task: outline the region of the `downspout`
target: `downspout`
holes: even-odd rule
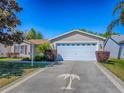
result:
[[[119,59],[120,59],[122,47],[121,44],[119,47],[118,58]]]

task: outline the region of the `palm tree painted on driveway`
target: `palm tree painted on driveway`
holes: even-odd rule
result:
[[[69,83],[68,83],[67,87],[61,88],[64,89],[69,89],[67,90],[72,89],[71,85],[73,80],[75,79],[80,80],[80,77],[78,75],[72,74],[67,74],[69,73],[65,74],[59,75],[60,79],[62,77],[64,77],[64,80],[69,79]]]
[[[124,0],[120,0],[120,1],[115,7],[113,11],[112,15],[115,15],[118,10],[120,10],[120,12],[118,18],[117,18],[111,22],[108,26],[108,28],[107,28],[110,35],[112,34],[112,30],[114,26],[115,27],[117,25],[122,24],[124,27]]]

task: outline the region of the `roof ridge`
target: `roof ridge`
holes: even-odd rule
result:
[[[76,31],[82,33],[93,36],[98,38],[105,39],[103,40],[107,39],[101,36],[90,33],[84,31],[78,30],[72,30],[67,32],[66,32],[63,34],[61,34],[52,38],[48,39],[49,41],[53,39],[55,39],[62,36]]]

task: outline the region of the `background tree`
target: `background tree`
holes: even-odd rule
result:
[[[115,15],[118,10],[120,10],[120,12],[118,18],[114,20],[108,25],[107,29],[109,34],[111,35],[112,33],[113,26],[114,27],[117,25],[122,24],[124,27],[124,1],[122,0],[115,6],[115,7],[113,11],[113,14],[111,15]]]
[[[24,35],[27,40],[36,39],[42,39],[43,38],[41,33],[36,31],[34,28],[31,28],[30,31],[24,33],[26,34]]]
[[[43,39],[43,37],[41,33],[39,31],[36,36],[37,39]]]
[[[87,30],[88,29],[79,29],[79,30],[90,33],[96,35],[101,36],[106,38],[110,36],[110,33],[107,31],[103,33],[99,33]],[[120,35],[118,33],[112,32],[111,35]]]
[[[34,28],[30,28],[32,29],[28,32],[27,31],[27,36],[25,37],[29,40],[32,39],[36,39],[36,32]]]
[[[98,34],[101,36],[106,38],[111,36],[112,35],[119,35],[119,33],[112,32],[110,36],[110,33],[107,31],[103,33]]]
[[[19,13],[22,9],[15,0],[0,0],[0,43],[7,45],[12,45],[14,43],[21,43],[23,40],[23,34],[15,29],[17,25],[20,25],[21,23],[19,19],[17,18],[16,13]]]

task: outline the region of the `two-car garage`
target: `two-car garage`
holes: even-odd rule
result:
[[[74,30],[70,32],[68,32],[66,33],[58,36],[49,40],[51,44],[53,47],[54,48],[57,50],[57,59],[55,60],[59,60],[61,61],[65,60],[76,61],[74,60],[81,61],[94,61],[96,60],[95,53],[98,50],[102,49],[104,41],[105,41],[105,38],[92,34],[78,30]]]
[[[97,44],[98,43],[59,43],[58,42],[57,47],[58,60],[80,60],[91,61],[96,60],[95,53],[95,51],[98,49]]]

